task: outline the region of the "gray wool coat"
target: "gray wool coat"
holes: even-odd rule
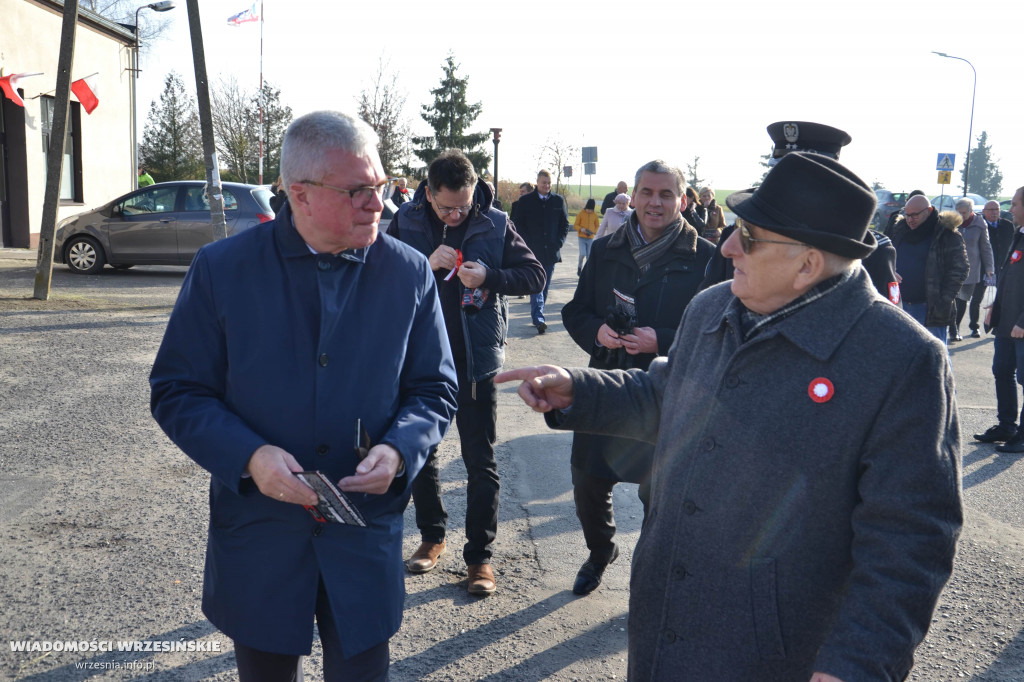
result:
[[[818,670],[851,682],[903,680],[912,665],[913,652],[926,633],[937,598],[949,576],[961,523],[960,438],[952,375],[944,347],[910,317],[877,295],[863,269],[837,288],[746,342],[741,341],[738,303],[725,282],[698,295],[688,307],[667,358],[657,358],[647,372],[573,369],[574,405],[566,415],[547,413],[550,426],[626,436],[656,443],[651,510],[633,557],[630,593],[628,678],[633,682],[656,680],[805,682]]]
[[[982,216],[975,214],[969,223],[962,223],[959,229],[964,241],[969,268],[968,276],[963,283],[960,297],[969,300],[973,294],[973,287],[978,284],[986,273],[994,273],[996,269],[994,255],[989,239],[989,234],[987,224]],[[970,287],[969,293],[963,290]]]

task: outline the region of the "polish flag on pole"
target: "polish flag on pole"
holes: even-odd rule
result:
[[[247,23],[259,21],[260,17],[254,1],[251,7],[228,18],[227,22],[229,26],[240,26]]]
[[[0,87],[6,96],[19,106],[24,107],[24,102],[17,92],[18,84],[21,79],[42,74],[42,72],[28,73],[13,74],[8,76],[0,77]]]
[[[98,73],[94,74],[72,82],[71,86],[71,90],[85,109],[87,114],[91,114],[99,104],[99,100],[97,95]]]

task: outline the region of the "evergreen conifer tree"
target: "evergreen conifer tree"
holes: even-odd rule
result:
[[[968,171],[966,175],[966,187],[968,192],[977,194],[987,198],[997,199],[1002,191],[1002,174],[993,160],[991,154],[991,146],[987,140],[987,132],[983,130],[978,137],[976,147],[971,150]],[[961,182],[965,180],[965,175],[962,170],[961,177]]]
[[[478,174],[486,173],[491,157],[486,151],[477,148],[490,138],[489,133],[467,134],[467,130],[482,111],[482,103],[467,104],[468,77],[459,79],[456,74],[458,67],[450,53],[442,67],[444,74],[438,88],[431,90],[435,101],[430,105],[422,105],[422,117],[434,130],[433,137],[413,137],[413,143],[419,147],[414,150],[415,155],[428,165],[444,150],[451,148],[461,150],[469,158]]]
[[[152,102],[139,151],[139,161],[158,182],[168,180],[205,179],[197,104],[187,92],[180,76],[172,71],[166,76],[164,89],[158,102]]]

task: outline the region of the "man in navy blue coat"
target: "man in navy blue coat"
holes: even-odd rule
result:
[[[389,660],[388,641],[400,625],[403,607],[402,518],[412,482],[432,448],[441,440],[455,412],[456,377],[434,279],[426,257],[377,231],[386,179],[376,150],[377,136],[362,122],[337,112],[314,112],[292,122],[282,145],[281,172],[290,200],[273,221],[201,249],[186,277],[151,374],[153,414],[172,441],[211,474],[210,516],[202,609],[211,622],[234,640],[240,680],[291,680],[301,671],[301,656],[310,653],[315,615],[323,646],[325,679],[386,679]],[[292,473],[318,469],[348,495],[366,520],[366,527],[318,522],[302,507],[316,502],[316,494]],[[358,419],[372,444],[362,460],[354,447]]]

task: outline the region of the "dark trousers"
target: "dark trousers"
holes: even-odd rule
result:
[[[586,544],[590,552],[590,559],[597,563],[605,564],[613,557],[615,545],[613,539],[616,532],[613,509],[612,490],[619,481],[594,476],[576,467],[572,467],[571,470],[576,513],[582,527]],[[640,484],[638,495],[643,505],[645,521],[647,516],[651,491],[650,482]]]
[[[994,342],[994,349],[992,369],[995,381],[997,404],[997,417],[1000,425],[1013,428],[1019,423],[1024,425],[1024,414],[1018,415],[1018,384],[1024,385],[1024,341],[1008,337],[996,336]]]
[[[544,266],[546,277],[546,281],[544,289],[541,293],[531,295],[531,321],[535,325],[546,321],[544,316],[545,304],[548,297],[551,282],[555,263],[549,265],[545,264]]]
[[[466,543],[462,554],[467,565],[489,563],[492,555],[491,546],[497,533],[500,483],[494,453],[497,407],[496,390],[492,379],[477,382],[475,399],[472,394],[472,384],[464,378],[467,372],[464,364],[456,362],[460,380],[457,401],[456,424],[459,432],[461,452],[467,475]],[[445,539],[448,518],[441,495],[440,472],[434,450],[412,485],[412,495],[415,507],[416,522],[423,541],[439,543]]]
[[[969,327],[972,331],[979,331],[980,305],[984,297],[987,286],[984,281],[980,281],[975,287],[973,294],[969,303]],[[957,323],[962,319],[963,315],[961,313]]]
[[[340,639],[329,604],[325,589],[321,580],[318,590],[316,608],[316,619],[323,651],[324,682],[387,682],[390,657],[388,640],[384,641],[368,650],[346,659],[343,654]],[[302,680],[301,656],[266,652],[243,645],[236,641],[234,645],[240,682],[296,682]]]

